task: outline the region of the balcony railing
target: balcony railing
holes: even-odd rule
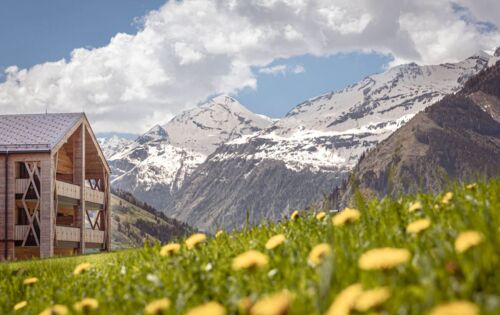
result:
[[[30,183],[30,179],[26,179],[22,178],[24,179],[16,179],[15,184],[15,193],[18,194],[23,194],[27,189]]]
[[[56,239],[59,241],[64,241],[79,242],[80,240],[80,228],[61,226],[56,226]]]
[[[27,225],[16,225],[14,231],[14,240],[19,241],[24,239],[24,237],[29,229],[29,226]]]
[[[69,198],[79,200],[80,198],[80,186],[60,181],[56,181],[56,187],[58,195]],[[86,201],[98,204],[104,204],[105,194],[100,191],[91,189],[90,187],[85,187],[85,199]],[[15,184],[15,194],[23,194],[28,187],[30,183],[30,179],[16,179]]]
[[[103,243],[104,241],[104,231],[98,230],[85,229],[84,234],[84,238],[86,243]]]
[[[63,226],[56,226],[56,237],[58,241],[80,242],[80,230],[79,228]],[[104,243],[104,231],[98,230],[84,229],[84,238],[86,243]],[[23,240],[26,233],[29,228],[29,225],[16,225],[14,231],[14,238],[16,241]]]
[[[80,186],[60,181],[56,181],[56,185],[57,195],[67,197],[73,199],[80,199]]]
[[[85,187],[85,199],[86,201],[98,204],[104,204],[104,193],[100,191],[91,189],[90,187]]]

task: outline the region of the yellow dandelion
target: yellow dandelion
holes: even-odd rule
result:
[[[27,306],[28,304],[28,302],[26,301],[21,301],[14,305],[13,310],[16,311],[17,311]]]
[[[76,266],[73,273],[74,275],[78,275],[83,273],[91,269],[92,267],[92,265],[90,263],[86,262],[84,263],[82,263]]]
[[[473,303],[466,301],[460,300],[458,301],[451,302],[439,305],[435,307],[430,311],[429,315],[452,315],[450,314],[457,315],[479,315],[479,307]]]
[[[203,305],[198,306],[189,310],[186,314],[187,315],[225,315],[226,313],[224,306],[223,306],[217,302],[210,302]]]
[[[365,312],[372,308],[380,305],[387,301],[391,297],[391,293],[389,289],[384,287],[379,287],[381,288],[377,288],[365,291],[357,298],[354,304],[354,308],[358,311]]]
[[[241,298],[238,303],[238,314],[248,314],[253,304],[251,299],[248,297],[243,297],[245,298]]]
[[[32,285],[38,282],[38,278],[34,277],[29,277],[31,278],[26,278],[23,282],[24,285]]]
[[[234,258],[232,263],[232,267],[234,270],[249,269],[258,268],[262,268],[268,265],[268,257],[258,251],[254,250],[250,250],[243,253]]]
[[[476,231],[470,230],[469,231],[465,231],[459,234],[455,241],[455,249],[458,253],[462,253],[466,251],[470,248],[475,246],[482,242],[483,238],[482,234]]]
[[[453,193],[451,192],[447,192],[443,197],[441,200],[441,203],[444,205],[448,204],[452,199],[453,197]]]
[[[467,185],[466,184],[466,188],[470,190],[473,190],[477,188],[477,183],[472,183]]]
[[[326,217],[326,213],[324,212],[320,212],[316,214],[316,219],[318,220],[322,220]]]
[[[295,221],[296,220],[300,217],[300,214],[298,210],[295,210],[291,215],[291,220]]]
[[[192,249],[196,247],[199,244],[205,241],[206,239],[206,235],[202,233],[196,233],[189,237],[185,242],[185,243],[188,248],[188,249]]]
[[[81,312],[86,312],[92,310],[96,310],[99,306],[99,301],[93,298],[85,298],[81,300],[81,301],[74,304],[73,307],[76,311]]]
[[[406,232],[410,234],[417,234],[426,229],[430,227],[431,223],[431,220],[427,218],[423,219],[421,219],[414,221],[407,225]]]
[[[153,301],[146,305],[144,312],[147,314],[161,314],[165,311],[169,309],[171,302],[168,298],[161,298],[163,299],[158,299]]]
[[[358,210],[350,208],[345,208],[343,211],[336,215],[332,218],[332,222],[334,226],[341,226],[349,222],[353,222],[358,220],[359,219],[361,214]]]
[[[411,204],[410,205],[408,209],[408,213],[409,212],[411,213],[422,209],[422,205],[420,201],[416,201]]]
[[[316,245],[309,254],[308,259],[308,263],[312,266],[314,267],[320,265],[323,261],[323,260],[326,256],[330,255],[331,251],[332,251],[330,245],[325,243],[324,243]]]
[[[222,230],[220,230],[216,232],[215,237],[217,238],[221,237],[224,233],[224,231]]]
[[[255,303],[255,305],[251,308],[250,313],[252,315],[286,315],[290,307],[291,301],[292,299],[290,293],[286,291],[276,293],[269,296],[263,298]]]
[[[284,234],[279,234],[270,238],[265,245],[265,248],[269,250],[273,249],[279,246],[285,242],[286,239]]]
[[[338,294],[325,315],[349,315],[350,311],[353,307],[358,297],[362,294],[363,290],[361,284],[356,283],[356,284],[351,285],[346,288]]]
[[[364,270],[383,269],[389,269],[395,267],[399,265],[407,262],[410,260],[411,254],[407,249],[393,248],[388,247],[384,248],[378,248],[370,250],[361,255],[358,261],[358,267]]]
[[[63,305],[56,304],[52,306],[47,308],[38,315],[65,315],[69,314],[69,311],[67,307]]]
[[[162,247],[160,251],[160,255],[163,256],[170,256],[179,252],[181,248],[181,245],[177,243],[170,243],[163,246]]]

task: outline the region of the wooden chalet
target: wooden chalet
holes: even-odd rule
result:
[[[110,169],[87,119],[85,113],[63,113],[57,114],[0,115],[0,259],[21,259],[33,257],[47,257],[87,252],[91,250],[108,250],[110,246],[110,230],[110,188],[109,183]]]

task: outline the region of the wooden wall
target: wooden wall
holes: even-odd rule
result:
[[[5,200],[6,202],[5,189],[6,181],[5,156],[1,154],[0,159],[0,260],[11,259],[14,257],[14,242],[13,240],[14,236],[13,225],[14,215],[13,211],[8,211],[8,220],[7,237],[5,240],[5,214],[7,210]],[[8,177],[12,178],[12,172]],[[7,246],[7,252],[6,249],[6,244]]]

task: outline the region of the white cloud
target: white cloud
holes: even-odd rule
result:
[[[260,68],[258,71],[259,73],[276,76],[277,75],[285,75],[289,73],[298,74],[305,72],[305,69],[303,65],[296,65],[292,67],[284,64],[280,64],[278,65]]]
[[[288,69],[289,68],[285,65],[275,65],[277,66],[267,67],[266,67],[259,69],[259,73],[275,75],[280,74],[285,75]]]
[[[10,67],[5,71],[6,79],[0,86],[0,112],[43,112],[47,106],[49,111],[87,111],[97,131],[142,132],[157,122],[165,122],[174,115],[217,93],[236,93],[241,89],[258,87],[252,68],[264,69],[275,60],[306,54],[322,56],[351,51],[379,52],[394,55],[396,62],[413,61],[421,63],[437,63],[462,59],[480,49],[489,49],[500,44],[500,36],[497,29],[487,32],[463,19],[453,8],[451,0],[251,0],[192,0],[183,2],[171,1],[143,18],[144,25],[136,35],[116,34],[106,47],[74,49],[70,59],[37,65],[29,69]],[[500,22],[498,16],[499,4],[497,0],[456,0],[458,4],[469,10],[476,21],[485,22],[498,26]],[[297,67],[285,71],[299,73],[305,69]]]
[[[301,65],[296,65],[292,70],[293,73],[296,74],[304,73],[305,71],[305,67]]]

